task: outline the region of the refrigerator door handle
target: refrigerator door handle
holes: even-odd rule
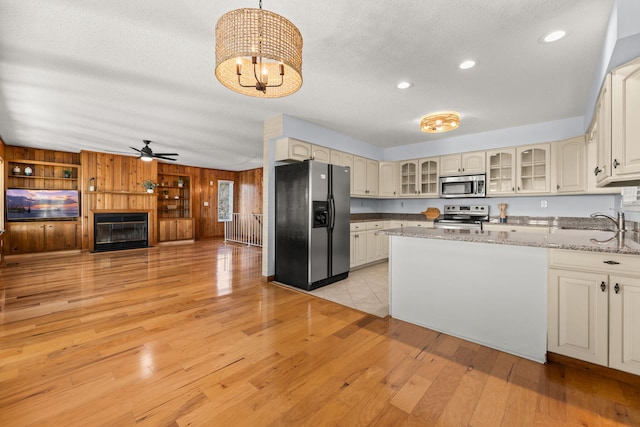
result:
[[[335,225],[335,200],[332,194],[329,197],[329,213],[330,217],[329,220],[330,228],[332,231]]]

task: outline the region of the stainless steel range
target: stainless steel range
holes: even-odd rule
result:
[[[434,221],[434,228],[457,229],[472,229],[481,230],[483,222],[489,221],[489,205],[445,205],[443,214]]]

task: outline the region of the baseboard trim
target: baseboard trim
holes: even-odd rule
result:
[[[268,276],[262,276],[264,282],[271,282],[275,280],[275,275],[272,275]]]
[[[640,376],[599,365],[562,355],[549,352],[547,354],[547,361],[550,363],[556,363],[589,372],[623,382],[636,386],[640,386]]]

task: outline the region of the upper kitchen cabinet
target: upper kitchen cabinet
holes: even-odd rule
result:
[[[398,162],[399,191],[401,197],[438,197],[438,181],[439,175],[438,170],[440,157],[433,157],[414,160],[409,160]]]
[[[399,184],[399,192],[401,197],[418,197],[419,193],[418,160],[407,160],[398,162]]]
[[[330,152],[330,163],[335,165],[344,166],[348,166],[350,169],[350,193],[353,194],[354,170],[354,155],[352,154],[332,149]]]
[[[438,197],[439,193],[438,182],[439,175],[438,172],[440,157],[435,157],[433,158],[423,158],[418,161],[419,181],[419,193],[421,197]]]
[[[463,175],[477,174],[485,172],[485,151],[473,152],[458,154],[443,156],[440,157],[440,176]]]
[[[325,147],[317,145],[311,145],[311,155],[310,159],[320,161],[326,163],[331,163],[330,156],[331,158],[331,150]]]
[[[396,162],[379,162],[379,197],[390,198],[397,197],[398,192],[397,185],[397,181]]]
[[[274,161],[304,161],[312,158],[312,144],[292,138],[283,138],[275,141],[275,146]]]
[[[516,171],[516,148],[507,148],[503,149],[491,150],[486,152],[486,159],[487,163],[486,168],[487,172],[486,183],[487,181],[486,190],[487,195],[496,195],[511,194],[515,193]]]
[[[628,185],[640,185],[640,137],[640,78],[640,58],[613,71],[606,79],[598,101],[596,113],[598,152],[598,161],[594,170],[598,187]]]
[[[580,136],[553,143],[553,162],[554,166],[553,171],[553,191],[557,193],[581,193],[585,191],[586,187],[586,175],[585,171],[586,163],[586,148],[584,136]]]
[[[516,147],[516,157],[518,164],[516,171],[517,175],[517,182],[516,191],[520,194],[525,194],[548,193],[550,190],[550,144],[538,144],[540,145]]]
[[[354,156],[352,172],[353,181],[352,196],[359,197],[378,197],[379,175],[379,166],[377,161],[358,156]]]
[[[331,150],[326,147],[291,138],[283,138],[275,141],[275,146],[274,161],[293,161],[316,160],[327,163],[331,163]]]
[[[611,135],[613,176],[620,177],[624,180],[632,179],[639,180],[640,176],[640,59],[614,71],[612,75],[612,137]]]

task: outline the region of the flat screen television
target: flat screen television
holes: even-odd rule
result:
[[[7,215],[7,221],[49,220],[60,219],[77,219],[79,216],[79,195],[77,190],[51,190],[29,189],[7,189],[6,197]]]

